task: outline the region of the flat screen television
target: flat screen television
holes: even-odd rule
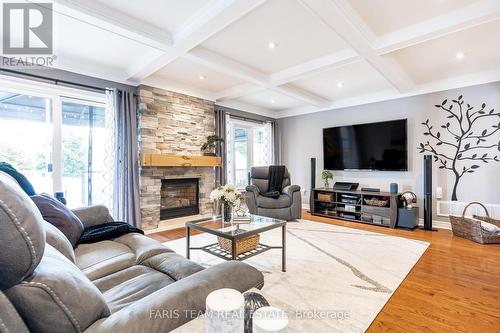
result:
[[[408,171],[407,132],[407,119],[398,120],[382,122],[327,128],[323,128],[323,137],[324,169],[331,170],[369,170],[392,171]]]

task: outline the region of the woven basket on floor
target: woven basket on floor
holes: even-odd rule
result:
[[[500,220],[497,220],[490,218],[487,208],[482,204],[478,202],[470,202],[464,209],[461,217],[459,216],[450,216],[450,220],[452,228],[453,234],[460,237],[471,240],[475,242],[483,244],[500,243],[500,235],[497,235],[486,232],[482,229],[480,220],[494,224],[500,227]],[[465,217],[466,211],[472,205],[480,205],[484,210],[486,214],[485,217],[474,215],[473,218],[469,218]]]
[[[246,252],[251,251],[256,249],[259,243],[260,235],[256,234],[258,235],[254,235],[240,239],[236,241],[236,256]],[[218,237],[218,243],[221,248],[231,253],[232,249],[232,241],[229,239]]]

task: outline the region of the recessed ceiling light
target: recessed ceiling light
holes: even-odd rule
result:
[[[199,75],[199,79],[202,80],[204,80],[206,77],[203,75]]]
[[[337,84],[338,88],[342,88],[344,84],[342,83],[344,82],[338,82]]]
[[[271,104],[275,104],[275,99],[271,99]]]
[[[275,49],[277,47],[277,43],[272,41],[268,43],[268,48],[271,49]]]
[[[463,52],[458,52],[456,55],[456,59],[463,59],[465,55]]]

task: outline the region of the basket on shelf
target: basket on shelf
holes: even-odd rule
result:
[[[461,216],[454,216],[450,215],[450,219],[452,230],[454,235],[479,243],[484,244],[500,243],[500,234],[492,234],[483,230],[481,226],[481,221],[484,221],[500,227],[500,220],[496,220],[490,217],[488,210],[484,205],[478,202],[471,202],[465,207]],[[469,218],[465,217],[467,209],[473,205],[480,205],[484,210],[486,214],[486,217],[473,215],[473,218]]]
[[[370,199],[364,199],[365,203],[371,206],[382,207],[386,206],[387,205],[389,201],[387,200],[372,198]]]
[[[256,249],[259,243],[260,235],[252,235],[248,237],[243,238],[236,241],[236,256],[246,252],[251,251]],[[231,253],[232,249],[232,240],[221,237],[218,237],[218,243],[221,248]]]

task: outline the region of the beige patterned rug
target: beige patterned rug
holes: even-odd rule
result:
[[[289,332],[364,332],[368,327],[428,247],[429,243],[354,229],[304,220],[287,224],[287,272],[281,272],[281,250],[271,250],[244,261],[262,271],[265,276],[265,285],[262,292],[271,305],[287,311],[289,318]],[[211,266],[221,262],[221,259],[199,250],[193,250],[190,258],[204,266]],[[281,228],[261,234],[261,243],[271,245],[281,246]],[[192,237],[192,246],[201,246],[216,242],[216,236],[203,234]],[[164,244],[185,256],[185,238]],[[202,320],[198,320],[186,326],[188,332],[204,332]]]

